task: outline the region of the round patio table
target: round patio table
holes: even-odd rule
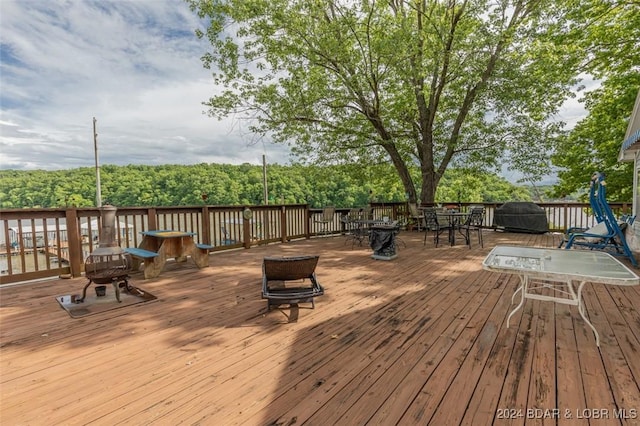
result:
[[[470,213],[471,212],[465,212],[449,211],[447,212],[437,212],[438,220],[441,226],[445,224],[444,221],[440,221],[441,218],[447,220],[446,224],[448,225],[448,236],[450,245],[453,246],[455,245],[456,237],[456,230],[459,230],[461,225],[465,222]],[[466,236],[460,232],[461,235],[465,237],[466,242]]]

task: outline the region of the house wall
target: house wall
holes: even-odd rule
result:
[[[633,205],[632,210],[637,219],[640,212],[640,188],[639,184],[640,180],[640,151],[635,151],[634,168],[635,171],[633,181]],[[632,226],[628,227],[625,233],[625,237],[629,246],[632,251],[640,251],[640,220],[635,220]]]
[[[625,136],[619,156],[619,161],[634,161],[633,194],[633,198],[632,211],[636,218],[633,225],[627,228],[625,235],[629,248],[633,251],[640,251],[640,160],[640,141],[637,135],[640,128],[640,91],[639,89],[636,99],[633,110],[629,118],[629,122]]]

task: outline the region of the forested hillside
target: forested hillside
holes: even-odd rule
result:
[[[229,205],[263,203],[263,171],[261,166],[216,164],[142,166],[138,165],[118,166],[107,165],[100,168],[102,203],[120,206]],[[267,169],[267,184],[270,203],[309,203],[313,208],[331,204],[340,207],[362,206],[371,201],[407,201],[402,184],[391,166],[370,166],[366,168],[351,166],[293,166],[270,165]],[[0,170],[0,208],[62,207],[69,206],[86,207],[95,206],[96,181],[95,168],[87,167],[78,169],[51,171],[28,171]],[[436,197],[439,202],[497,202],[532,199],[529,191],[494,175],[462,170],[450,170],[443,178]]]

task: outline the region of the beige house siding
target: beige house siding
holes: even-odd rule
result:
[[[640,186],[639,188],[640,174],[640,90],[639,90],[633,110],[629,120],[628,127],[621,148],[619,156],[619,161],[633,161],[635,171],[633,181],[634,194],[633,205],[633,213],[638,218],[640,211]],[[628,228],[626,234],[627,242],[631,250],[636,251],[640,251],[640,220],[636,220],[633,226]]]

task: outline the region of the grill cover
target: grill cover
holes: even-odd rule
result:
[[[546,214],[544,210],[534,203],[528,202],[507,202],[495,210],[493,226],[500,228],[504,228],[505,231],[528,233],[543,233],[548,232],[548,223]]]
[[[391,260],[398,256],[397,255],[395,241],[395,235],[398,231],[398,227],[395,225],[376,225],[371,227],[371,234],[370,245],[374,252],[372,256],[376,259],[385,260]]]

